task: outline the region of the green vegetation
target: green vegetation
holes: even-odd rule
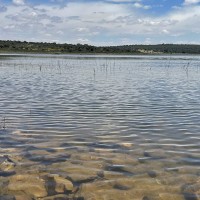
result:
[[[184,54],[182,53],[191,54],[200,54],[200,45],[178,44],[169,44],[147,45],[133,45],[113,46],[99,47],[93,46],[86,44],[66,44],[48,43],[38,42],[14,41],[6,40],[8,41],[2,40],[0,40],[0,52],[15,52],[38,53],[91,53],[100,53],[105,54],[103,53],[118,54],[161,54],[165,53],[166,54]]]

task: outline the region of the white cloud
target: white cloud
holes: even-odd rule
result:
[[[25,4],[25,0],[12,0],[12,2],[16,5],[24,5]]]
[[[13,29],[14,30],[15,29],[15,25],[13,24],[11,25],[7,25],[4,27],[3,27],[5,30],[9,29]]]
[[[56,33],[60,35],[64,35],[64,32],[60,30],[59,29]]]
[[[81,27],[76,29],[78,30],[76,31],[81,32],[88,32],[89,31],[88,28],[85,28]]]
[[[163,29],[162,32],[165,34],[169,34],[170,33],[167,29]]]
[[[51,0],[51,2],[57,3],[61,3],[65,1],[63,0]]]
[[[89,39],[84,38],[83,40],[83,38],[79,38],[78,40],[77,38],[77,43],[83,44],[87,44],[90,43]]]
[[[185,0],[184,4],[187,5],[192,4],[196,4],[200,2],[200,0]]]
[[[133,6],[137,8],[150,9],[151,7],[151,6],[140,4],[142,3],[135,2],[137,3],[132,4],[135,5]]]
[[[107,0],[107,2],[121,3],[130,3],[139,2],[142,0]]]

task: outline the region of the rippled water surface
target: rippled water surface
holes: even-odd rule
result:
[[[73,190],[59,192],[55,188],[51,189],[47,188],[47,194],[40,197],[46,200],[50,195],[52,199],[66,199],[71,198],[89,200],[99,199],[106,200],[136,199],[147,200],[159,199],[164,200],[200,200],[200,57],[196,56],[94,56],[72,55],[68,56],[44,55],[0,55],[0,118],[1,122],[0,139],[0,196],[13,198],[7,195],[14,195],[17,200],[16,194],[25,194],[33,199],[41,199],[26,189],[13,190],[10,186],[15,176],[25,174],[32,174],[44,179],[46,185],[51,181],[51,176],[56,174],[61,177],[71,181],[73,185]],[[3,167],[4,160],[13,164],[12,169]],[[59,194],[64,194],[68,196],[54,197]]]

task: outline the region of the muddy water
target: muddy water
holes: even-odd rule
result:
[[[88,56],[72,55],[68,56],[42,55],[0,55],[0,118],[1,122],[0,137],[0,199],[14,199],[18,200],[41,199],[47,200],[68,199],[91,200],[133,200],[196,200],[200,199],[200,75],[200,57],[194,56]]]

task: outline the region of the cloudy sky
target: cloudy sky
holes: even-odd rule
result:
[[[111,45],[134,44],[178,43],[196,43],[200,44],[200,0],[0,0],[0,40],[18,40],[66,43],[84,43],[95,45]]]

